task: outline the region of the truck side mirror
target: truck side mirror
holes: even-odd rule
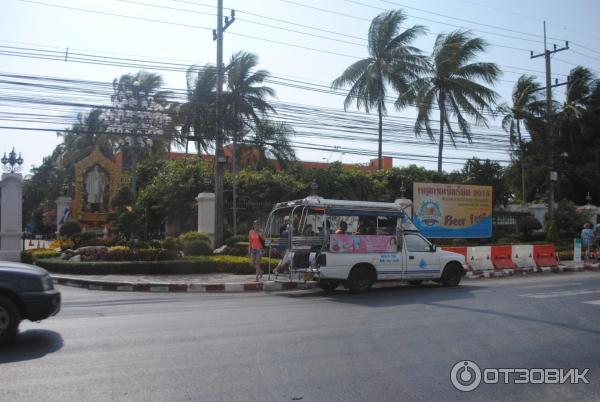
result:
[[[430,250],[431,252],[435,252],[437,248],[438,247],[434,244],[431,244],[430,246]]]

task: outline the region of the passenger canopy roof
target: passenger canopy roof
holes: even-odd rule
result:
[[[318,197],[308,197],[302,200],[304,205],[324,208],[329,211],[330,210],[361,210],[397,212],[402,212],[402,209],[400,205],[395,203],[378,202],[368,201],[354,201],[344,200],[326,199]]]

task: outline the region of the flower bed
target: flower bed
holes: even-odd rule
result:
[[[33,263],[39,259],[52,258],[60,257],[61,253],[52,249],[38,248],[36,249],[23,250],[21,253],[21,262],[30,264]]]
[[[116,246],[108,249],[98,248],[90,248],[81,253],[80,256],[82,262],[97,262],[120,261],[164,261],[177,260],[181,258],[180,254],[176,251],[172,250],[156,249],[130,249],[124,246]]]

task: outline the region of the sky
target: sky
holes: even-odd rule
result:
[[[225,63],[234,52],[243,50],[259,55],[259,68],[269,70],[278,82],[286,85],[270,84],[277,92],[277,103],[310,106],[311,114],[303,115],[297,129],[301,135],[292,139],[299,144],[316,144],[327,150],[297,149],[297,156],[303,160],[354,163],[366,163],[373,157],[339,152],[340,146],[376,152],[376,115],[367,116],[353,108],[330,123],[348,128],[349,134],[358,119],[362,123],[357,126],[370,141],[356,141],[336,127],[337,139],[329,138],[320,114],[342,113],[344,96],[294,88],[288,84],[301,82],[326,87],[352,63],[368,55],[366,41],[369,24],[373,17],[386,10],[401,9],[409,16],[403,26],[425,25],[429,32],[414,42],[415,46],[430,54],[436,35],[458,29],[469,29],[490,43],[488,50],[479,57],[479,61],[496,62],[504,72],[495,88],[503,101],[509,101],[514,83],[521,74],[537,75],[543,82],[544,58],[531,59],[529,51],[543,52],[543,20],[547,20],[549,45],[563,46],[565,40],[569,40],[571,49],[557,54],[552,59],[552,77],[564,81],[570,69],[579,64],[589,67],[600,77],[600,30],[597,26],[600,3],[594,0],[578,0],[567,2],[536,0],[516,1],[455,0],[451,1],[413,0],[386,1],[382,0],[224,0],[224,7],[236,10],[236,20],[226,31],[224,41]],[[144,59],[186,66],[216,63],[216,45],[212,38],[212,29],[216,23],[216,0],[142,0],[130,1],[42,0],[38,1],[0,0],[0,74],[19,74],[105,82],[110,83],[122,74],[137,72],[133,67],[75,63],[72,55],[83,54],[104,57],[105,64],[114,64],[114,58]],[[25,159],[24,172],[39,164],[61,142],[52,129],[68,128],[67,122],[85,109],[72,106],[36,109],[37,105],[15,104],[9,97],[27,95],[27,90],[0,82],[0,126],[20,129],[0,128],[0,154],[14,147]],[[474,156],[493,159],[505,164],[510,160],[507,136],[501,129],[499,120],[490,119],[489,128],[481,127],[474,130],[481,134],[472,145],[461,144],[456,148],[446,147],[444,169],[448,171],[459,169],[465,160]],[[414,163],[433,170],[438,147],[426,137],[418,138],[407,131],[399,137],[396,124],[385,127],[384,138],[395,140],[384,143],[384,154],[395,156],[394,166],[403,166]],[[46,60],[13,56],[14,52],[28,52],[23,48],[69,53],[72,59]],[[186,76],[183,71],[156,71],[162,74],[167,88],[186,89]],[[54,90],[49,96],[63,100],[75,99],[92,103],[110,104],[109,96],[63,94]],[[389,104],[389,121],[402,122],[408,127],[414,123],[415,108],[397,111]],[[48,120],[16,122],[7,115],[33,112],[55,116]],[[555,99],[564,98],[564,86],[554,90]],[[283,113],[278,117],[285,121],[290,115]],[[26,130],[22,128],[51,129],[46,131]]]

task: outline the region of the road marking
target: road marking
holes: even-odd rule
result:
[[[540,293],[526,294],[520,295],[521,297],[536,298],[543,299],[548,298],[563,297],[572,296],[583,295],[587,294],[600,293],[600,289],[595,289],[593,290],[580,290],[562,291],[554,292]]]
[[[546,288],[550,288],[563,287],[566,285],[564,284],[557,284],[555,285],[542,285],[526,286],[520,287],[523,289],[527,289]],[[568,285],[571,286],[581,285],[584,283],[580,282],[569,282]]]
[[[595,300],[591,301],[587,301],[583,303],[595,305],[600,305],[600,300]]]

